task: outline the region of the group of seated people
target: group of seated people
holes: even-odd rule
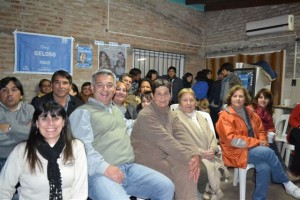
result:
[[[169,107],[171,96],[171,83],[161,78],[140,85],[140,103],[136,104],[136,97],[129,94],[131,80],[128,74],[120,75],[118,82],[115,75],[110,70],[102,69],[95,72],[91,78],[92,95],[85,102],[69,94],[72,83],[72,76],[63,70],[54,72],[50,84],[53,90],[47,94],[42,94],[33,101],[32,105],[21,102],[24,92],[21,82],[16,77],[6,77],[0,80],[0,198],[12,200],[17,188],[19,199],[85,199],[90,198],[94,200],[102,199],[123,200],[133,196],[145,199],[158,200],[195,200],[200,198],[216,200],[224,198],[220,185],[219,159],[215,156],[219,151],[216,138],[205,117],[195,109],[197,104],[196,96],[191,88],[183,88],[178,95],[179,107],[172,112]],[[252,199],[266,199],[269,184],[271,179],[276,183],[282,183],[290,196],[300,199],[300,189],[290,181],[278,157],[267,140],[267,131],[275,131],[269,103],[272,107],[272,96],[268,96],[269,91],[263,90],[256,96],[253,105],[246,89],[238,85],[230,90],[216,127],[219,136],[223,160],[226,166],[245,168],[248,162],[254,164],[256,171],[256,186]]]

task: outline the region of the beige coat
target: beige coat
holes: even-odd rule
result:
[[[205,118],[203,117],[201,113],[197,112],[194,113],[197,120],[197,122],[200,127],[200,128],[196,125],[191,116],[189,116],[179,109],[177,109],[173,112],[177,115],[187,132],[191,137],[194,143],[199,149],[200,153],[204,150],[214,150],[215,152],[219,152],[219,149],[214,134]],[[216,191],[221,188],[220,187],[220,174],[218,170],[218,163],[214,160],[216,159],[211,160],[207,160],[202,157],[202,161],[206,167],[207,169],[209,182],[212,189]]]
[[[175,185],[175,193],[176,200],[197,200],[197,185],[191,180],[189,180],[188,173],[188,164],[192,155],[199,155],[199,151],[192,141],[177,117],[173,117],[167,107],[164,111],[160,108],[153,102],[139,113],[133,128],[131,137],[132,145],[134,149],[135,157],[135,162],[142,164],[163,173],[171,179]]]

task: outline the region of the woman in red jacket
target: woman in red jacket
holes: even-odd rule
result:
[[[292,174],[296,176],[300,176],[300,104],[297,104],[295,108],[293,109],[289,119],[289,124],[291,125],[292,129],[290,135],[290,140],[289,142],[294,145],[295,145],[295,155],[292,160],[292,162],[290,168]]]
[[[217,133],[218,131],[222,152],[223,160],[225,165],[233,167],[246,168],[247,164],[250,163],[254,164],[256,171],[256,186],[253,195],[253,199],[266,199],[269,185],[271,179],[276,183],[281,183],[285,186],[286,193],[300,200],[300,189],[289,180],[278,159],[273,150],[268,147],[268,144],[265,131],[259,116],[255,112],[245,106],[250,104],[251,99],[246,89],[238,85],[232,88],[228,94],[226,100],[227,105],[223,106],[224,110],[220,114],[219,119],[216,125]]]

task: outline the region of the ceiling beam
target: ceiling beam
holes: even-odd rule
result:
[[[213,11],[220,10],[233,9],[240,8],[253,7],[271,5],[284,4],[300,2],[300,0],[250,0],[252,1],[246,0],[185,0],[186,4],[187,5],[200,4],[204,4],[205,6],[205,11]]]

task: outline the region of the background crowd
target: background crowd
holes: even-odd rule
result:
[[[206,68],[198,72],[195,77],[187,71],[182,78],[176,76],[176,67],[170,66],[164,76],[152,69],[142,78],[140,69],[134,68],[127,73],[123,70],[125,60],[123,54],[118,54],[119,61],[115,67],[111,65],[105,52],[100,52],[99,70],[92,75],[90,82],[84,82],[79,89],[68,72],[61,70],[55,72],[50,80],[42,79],[38,84],[39,91],[29,104],[22,102],[24,92],[21,82],[15,77],[6,77],[0,80],[0,197],[27,199],[88,199],[128,199],[131,195],[145,199],[178,200],[193,200],[199,198],[217,200],[224,196],[220,186],[221,171],[219,166],[238,167],[245,168],[248,163],[254,164],[256,171],[256,188],[253,194],[253,199],[265,199],[271,181],[283,184],[288,194],[300,200],[300,189],[289,180],[290,176],[300,177],[299,147],[300,109],[299,103],[292,112],[290,119],[291,131],[289,135],[290,143],[296,145],[290,168],[283,163],[275,142],[267,142],[267,132],[276,132],[273,121],[273,95],[268,89],[261,89],[252,100],[240,79],[233,71],[232,63],[224,63],[218,71],[217,81],[212,79],[212,72]],[[211,118],[213,127],[208,123],[207,114]],[[173,104],[178,106],[173,111],[169,107]],[[222,151],[222,159],[217,156]]]

